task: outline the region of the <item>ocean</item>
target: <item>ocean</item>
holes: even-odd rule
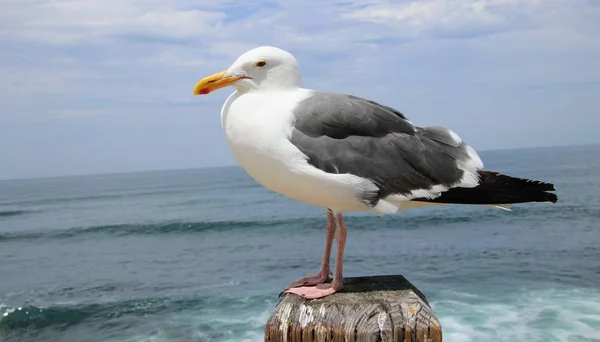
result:
[[[262,341],[264,324],[278,301],[278,293],[291,281],[319,269],[324,239],[325,212],[267,191],[253,181],[238,166],[206,169],[0,181],[0,341],[72,342],[117,341]],[[555,183],[560,201],[556,204],[516,204],[511,212],[480,206],[450,206],[415,209],[387,216],[364,213],[346,215],[348,235],[344,268],[345,276],[402,274],[426,295],[442,324],[444,341],[600,341],[600,146],[588,146],[492,151],[480,152],[487,169]]]

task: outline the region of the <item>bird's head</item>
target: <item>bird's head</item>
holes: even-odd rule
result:
[[[292,54],[284,50],[275,47],[267,46],[263,46],[248,51],[243,54],[226,70],[211,75],[200,80],[195,86],[193,92],[194,95],[203,95],[224,87],[233,86],[240,92],[245,92],[255,90],[268,90],[296,88],[301,86],[301,79],[297,62]]]

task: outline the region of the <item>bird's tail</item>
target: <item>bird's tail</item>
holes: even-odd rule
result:
[[[550,192],[555,190],[554,184],[534,180],[512,177],[495,172],[485,171],[478,171],[480,178],[480,182],[478,186],[471,188],[454,188],[442,193],[439,197],[432,199],[421,198],[412,200],[414,201],[451,204],[470,204],[489,205],[507,208],[507,204],[534,202],[549,202],[556,203],[558,199],[557,194]]]

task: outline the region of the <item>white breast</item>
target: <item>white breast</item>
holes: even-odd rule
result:
[[[260,93],[232,94],[223,107],[222,114],[222,125],[227,140],[237,162],[259,183],[270,190],[302,202],[317,206],[343,211],[368,210],[366,206],[357,199],[356,193],[364,188],[372,185],[366,184],[364,179],[350,175],[340,175],[328,174],[309,165],[306,160],[306,156],[289,141],[294,118],[289,106],[310,95],[310,90],[299,89],[294,91],[287,91],[269,95]]]

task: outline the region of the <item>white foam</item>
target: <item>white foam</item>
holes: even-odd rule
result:
[[[449,342],[492,341],[497,342],[512,341],[596,341],[600,335],[600,291],[590,290],[556,289],[531,291],[506,291],[505,295],[486,296],[470,293],[451,291],[427,295],[431,300],[433,296],[441,299],[431,301],[434,310],[441,322],[444,340]],[[234,309],[223,307],[204,308],[197,311],[184,311],[168,317],[159,331],[127,340],[126,342],[160,342],[173,340],[170,335],[175,331],[180,334],[202,340],[216,339],[214,334],[218,331],[218,341],[263,341],[264,325],[276,303],[274,299],[257,300],[248,298],[237,302]],[[304,319],[318,319],[321,308],[310,312],[306,311]],[[377,321],[381,325],[386,325],[385,316],[380,316]]]
[[[477,341],[555,341],[588,340],[598,339],[600,335],[600,293],[590,290],[553,290],[532,291],[521,293],[509,293],[506,297],[488,298],[464,294],[448,293],[443,295],[449,299],[432,302],[433,308],[441,322],[445,341],[458,341],[462,342]]]
[[[233,287],[241,285],[241,281],[237,280],[229,280],[231,281],[223,282],[224,283],[211,284],[201,287],[203,289],[211,289],[220,288]]]

